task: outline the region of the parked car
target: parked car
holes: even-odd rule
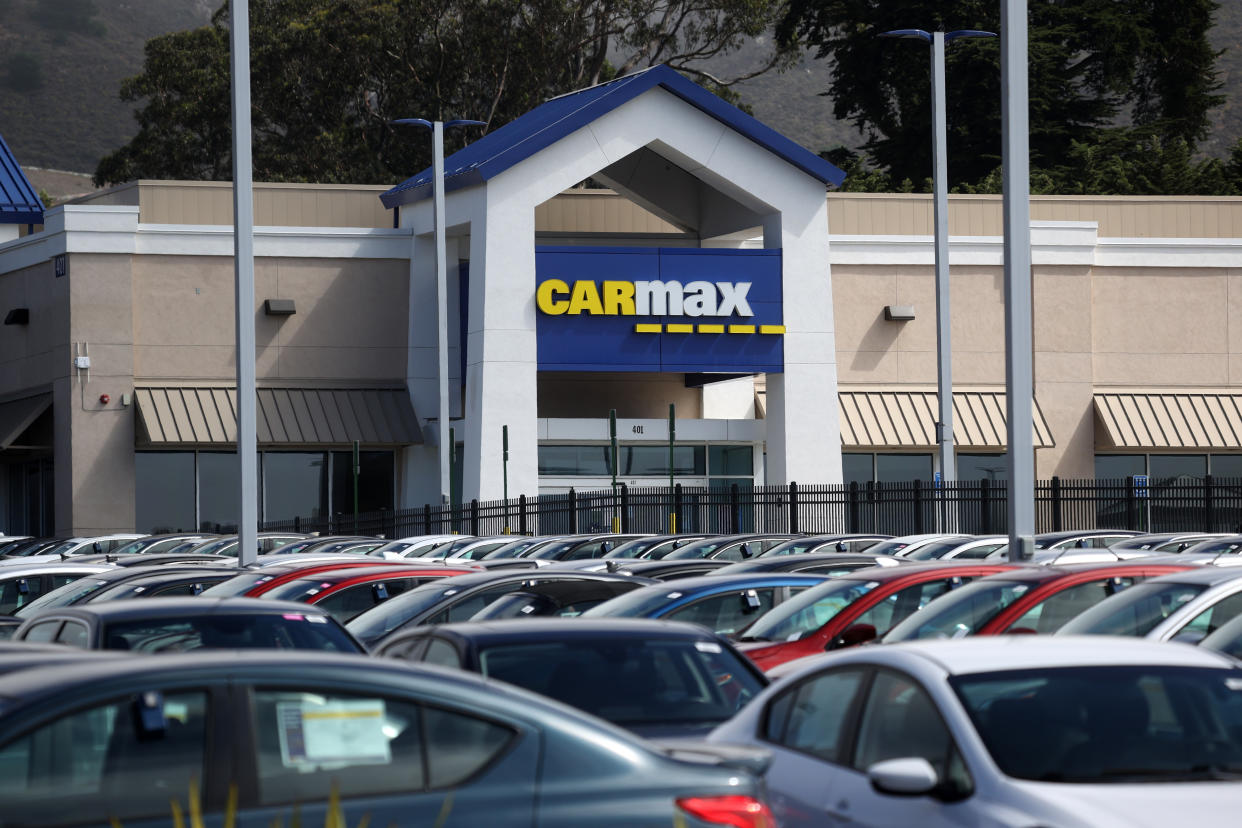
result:
[[[1140,535],[1114,542],[1109,548],[1114,551],[1147,552],[1151,554],[1176,554],[1188,551],[1192,547],[1205,541],[1216,540],[1230,536],[1223,533],[1159,533]]]
[[[17,564],[0,568],[0,614],[11,615],[44,594],[70,583],[84,576],[104,572],[112,568],[108,565],[70,562],[46,562],[48,563]]]
[[[1037,552],[1072,548],[1087,549],[1107,548],[1121,541],[1144,534],[1140,531],[1130,530],[1098,529],[1100,530],[1072,530],[1035,534],[1034,539],[1034,548]]]
[[[765,828],[772,820],[750,769],[761,768],[765,758],[751,749],[703,748],[670,753],[594,717],[513,686],[466,673],[347,655],[271,651],[170,655],[159,658],[126,658],[19,672],[0,678],[0,782],[6,825],[48,825],[50,815],[60,824],[153,828],[174,824],[171,799],[185,815],[193,793],[210,825],[220,825],[232,796],[239,828],[285,824],[529,828],[664,828],[668,826]],[[329,816],[329,802],[339,802],[341,822]],[[64,750],[44,751],[49,744],[68,745]]]
[[[508,559],[522,557],[528,550],[532,551],[539,546],[559,539],[563,536],[518,536],[511,540],[508,544],[487,553],[482,557],[482,561],[493,562]]]
[[[260,560],[258,566],[237,570],[233,577],[211,587],[204,593],[209,597],[259,597],[267,590],[286,582],[317,574],[347,569],[370,568],[384,563],[368,556],[336,555],[324,556],[300,555],[295,557],[279,556],[272,560]]]
[[[537,583],[556,581],[571,581],[588,582],[606,580],[621,582],[636,589],[654,582],[648,579],[609,573],[559,572],[541,569],[536,571],[525,570],[477,573],[457,576],[422,585],[355,617],[346,625],[351,633],[367,647],[373,647],[386,636],[396,631],[426,624],[436,624],[467,620],[499,597]]]
[[[333,617],[320,609],[290,602],[244,599],[210,599],[200,598],[158,598],[147,600],[122,600],[55,608],[28,617],[16,631],[12,640],[62,644],[88,649],[119,650],[148,653],[165,653],[204,649],[300,649],[355,653],[364,650]]]
[[[38,554],[45,550],[65,542],[68,538],[58,537],[35,537],[5,545],[3,553],[4,563],[11,559],[24,557]]]
[[[285,600],[314,605],[324,610],[343,623],[365,611],[420,585],[439,579],[468,573],[475,570],[464,568],[419,566],[405,562],[384,564],[377,562],[376,566],[338,568],[328,571],[302,572],[300,577],[277,584],[266,583],[249,591],[268,599]]]
[[[935,541],[918,546],[908,553],[904,550],[898,554],[910,560],[937,560],[980,559],[987,558],[991,553],[1008,546],[1008,538],[1004,536],[969,536],[964,538],[953,538]]]
[[[694,624],[630,619],[578,620],[572,623],[540,618],[524,624],[468,622],[425,627],[390,638],[374,654],[464,669],[514,684],[585,711],[647,737],[699,737],[734,714],[769,683],[764,674],[733,649],[727,639]]]
[[[770,609],[823,582],[826,576],[780,573],[751,573],[731,576],[712,575],[679,579],[674,582],[654,584],[613,599],[587,611],[583,617],[596,618],[611,617],[654,618],[697,623],[719,634],[733,635],[746,628]]]
[[[514,538],[510,535],[485,538],[477,538],[471,543],[461,546],[453,544],[433,551],[420,557],[441,557],[457,561],[481,559],[492,552],[513,544]]]
[[[1242,667],[1224,656],[1201,649],[1139,641],[1027,636],[919,642],[864,648],[803,660],[707,737],[711,743],[764,747],[774,757],[765,779],[777,823],[785,828],[851,825],[953,828],[970,825],[1004,828],[1163,828],[1190,823],[1199,828],[1225,828],[1237,825],[1237,803],[1242,800],[1242,709],[1236,688],[1242,687]]]
[[[257,536],[258,549],[257,554],[261,555],[273,552],[286,544],[305,539],[307,535],[296,533],[268,532],[260,532]],[[197,546],[192,547],[190,551],[201,554],[212,554],[238,557],[238,539],[236,535],[232,535],[210,540]]]
[[[313,550],[324,551],[339,551],[335,549],[318,549],[322,547],[329,547],[339,544],[357,542],[375,545],[370,548],[375,548],[384,545],[386,541],[371,537],[355,535],[329,535],[323,536],[315,534],[282,545],[273,550],[273,554],[299,554]]]
[[[960,535],[940,533],[920,533],[894,537],[887,540],[880,541],[867,548],[871,554],[903,555],[916,550],[919,546],[947,539],[956,539],[965,537]]]
[[[800,594],[757,619],[739,636],[739,649],[766,671],[784,662],[875,640],[934,599],[979,577],[1004,571],[1012,565],[967,562],[918,563],[886,568],[874,567],[838,576]]]
[[[159,534],[142,537],[120,546],[111,551],[118,556],[133,554],[154,554],[172,551],[186,544],[198,545],[215,537],[214,535],[198,533],[189,534]]]
[[[147,536],[134,534],[118,534],[114,535],[70,538],[48,545],[21,546],[12,551],[2,562],[4,566],[49,563],[92,554],[108,554],[132,541]]]
[[[1242,568],[1196,567],[1185,571],[1151,579],[1107,600],[1084,612],[1062,627],[1058,634],[1079,635],[1139,636],[1161,641],[1175,640],[1196,643],[1242,613]]]
[[[695,541],[701,540],[711,536],[706,534],[673,534],[669,535],[656,535],[641,537],[619,545],[602,557],[609,559],[644,559],[649,558],[658,559],[668,552]]]
[[[411,555],[417,556],[428,549],[454,541],[462,537],[458,534],[441,534],[437,535],[421,535],[392,540],[366,553],[372,556],[392,559],[406,557]]]
[[[969,635],[995,635],[1007,633],[1053,634],[1076,616],[1114,595],[1146,579],[1185,570],[1187,565],[1148,563],[1140,559],[1128,562],[1020,568],[980,578],[936,599],[892,628],[882,639],[885,643],[934,638],[958,638]]]
[[[1242,535],[1228,535],[1218,538],[1204,540],[1184,550],[1181,550],[1181,554],[1194,555],[1235,555],[1242,551]]]
[[[756,557],[773,548],[797,536],[786,534],[766,535],[758,534],[720,536],[707,538],[681,546],[663,555],[661,559],[685,559],[708,558],[736,562]]]
[[[157,565],[143,566],[114,567],[96,573],[85,575],[49,591],[14,611],[15,617],[24,618],[48,609],[99,600],[115,600],[121,597],[152,597],[178,590],[185,594],[197,594],[192,587],[197,584],[201,589],[234,576],[237,568],[209,567],[198,565]]]
[[[549,560],[575,560],[589,558],[600,558],[621,544],[643,536],[639,534],[625,534],[610,533],[604,534],[571,536],[558,541],[540,545],[522,553],[522,557]]]
[[[560,580],[531,583],[497,598],[472,616],[470,620],[522,619],[536,617],[575,617],[590,609],[616,597],[630,592],[634,587],[632,581],[577,580]]]
[[[6,556],[8,551],[36,539],[31,536],[17,535],[13,536],[7,535],[0,535],[0,557]]]
[[[816,535],[794,538],[769,548],[760,554],[760,557],[770,557],[794,554],[807,554],[833,552],[844,553],[855,553],[862,552],[880,541],[891,539],[891,535],[869,534],[838,534],[836,535]]]
[[[729,561],[708,559],[680,559],[670,560],[635,558],[606,558],[599,559],[586,559],[571,561],[555,561],[546,563],[546,568],[558,571],[583,571],[620,573],[652,578],[663,581],[684,577],[689,577],[711,573],[729,565]]]
[[[907,563],[906,559],[890,555],[881,555],[864,553],[821,552],[771,557],[764,555],[744,561],[732,563],[716,572],[721,575],[754,572],[799,572],[822,575],[835,575],[875,566],[895,567]]]

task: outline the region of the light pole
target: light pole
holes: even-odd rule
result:
[[[945,44],[960,38],[977,38],[996,37],[995,33],[976,30],[962,30],[930,33],[920,29],[903,29],[882,33],[881,37],[923,40],[931,44],[933,178],[935,285],[936,300],[938,417],[936,431],[941,481],[956,480],[953,432],[953,415],[950,326],[951,322],[949,274],[947,180],[947,123],[945,101]]]
[[[433,208],[436,268],[438,335],[437,343],[439,399],[438,428],[438,453],[441,501],[442,507],[450,504],[451,493],[450,460],[451,447],[444,445],[449,432],[450,415],[449,411],[447,277],[444,204],[444,163],[443,134],[445,128],[485,124],[474,120],[431,121],[415,118],[392,120],[392,125],[415,125],[432,129],[433,142]]]

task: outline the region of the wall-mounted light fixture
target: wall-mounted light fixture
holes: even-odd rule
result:
[[[29,325],[29,308],[13,308],[9,310],[4,319],[3,325]]]
[[[295,302],[291,299],[266,299],[264,303],[264,311],[267,316],[286,316],[296,314]]]
[[[884,308],[885,319],[889,321],[898,321],[902,322],[915,320],[915,310],[913,305],[889,305]]]

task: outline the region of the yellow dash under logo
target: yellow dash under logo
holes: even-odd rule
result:
[[[660,333],[662,330],[662,325],[656,324],[639,323],[635,325],[635,333]]]
[[[756,325],[738,324],[733,324],[728,326],[728,332],[731,334],[754,334],[756,331]]]
[[[724,333],[725,327],[721,324],[700,324],[698,327],[698,332],[704,334],[720,334]]]
[[[759,334],[784,334],[786,330],[784,325],[759,325]]]
[[[665,330],[669,333],[692,333],[694,326],[690,324],[668,324]]]

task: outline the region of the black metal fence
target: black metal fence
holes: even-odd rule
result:
[[[263,522],[260,530],[378,535],[390,538],[439,533],[500,534],[560,534],[586,532],[740,532],[837,533],[873,532],[897,535],[938,531],[971,534],[1007,534],[1007,486],[1003,481],[953,481],[937,485],[924,481],[858,484],[703,487],[648,487],[560,494],[420,508]],[[1109,480],[1055,478],[1035,482],[1036,532],[1098,528],[1128,528],[1153,532],[1242,530],[1242,479],[1205,477],[1152,481],[1140,477]]]

